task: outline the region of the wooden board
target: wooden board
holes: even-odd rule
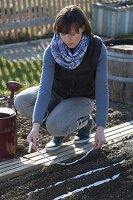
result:
[[[51,153],[47,153],[45,149],[39,150],[43,153],[43,157],[40,153],[37,152],[31,153],[19,158],[16,158],[0,162],[0,181],[13,177],[20,175],[28,171],[42,167],[42,165],[48,166],[57,163],[64,161],[77,155],[83,154],[89,151],[93,148],[93,145],[95,133],[93,133],[89,142],[81,146],[82,145],[75,145],[73,141],[74,140],[64,143],[60,149],[55,151]],[[133,134],[133,121],[129,121],[131,122],[124,123],[105,130],[105,134],[108,145],[109,144],[120,141],[125,137]]]

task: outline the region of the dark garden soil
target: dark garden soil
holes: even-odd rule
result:
[[[105,146],[100,150],[95,150],[91,152],[88,156],[79,162],[75,164],[68,166],[63,166],[56,164],[52,165],[48,167],[42,167],[41,169],[24,174],[21,176],[17,177],[4,181],[0,185],[0,200],[57,200],[59,199],[76,200],[133,200],[133,135],[125,138],[120,142],[113,144],[109,146]],[[110,102],[109,111],[109,117],[107,127],[111,127],[128,121],[133,120],[133,106]],[[17,156],[22,156],[27,154],[28,146],[26,139],[27,135],[31,128],[31,122],[23,117],[18,115],[17,123],[18,141],[18,152]],[[38,145],[40,148],[44,148],[45,144],[49,141],[51,137],[44,128],[41,128],[40,134],[39,136]],[[95,120],[95,110],[93,113],[93,117]],[[94,125],[93,131],[95,131],[95,127]]]

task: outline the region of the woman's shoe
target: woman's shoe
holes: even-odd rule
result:
[[[81,144],[89,141],[91,133],[91,129],[93,124],[93,120],[91,116],[89,116],[87,125],[79,130],[77,135],[75,136],[74,137],[74,143],[77,144]]]
[[[47,143],[45,147],[46,149],[46,151],[53,151],[59,149],[61,146],[66,137],[65,136],[61,136],[59,137],[53,136],[51,141]]]

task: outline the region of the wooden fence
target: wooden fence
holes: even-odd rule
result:
[[[73,4],[77,5],[82,8],[91,20],[91,16],[92,4],[98,2],[98,0],[0,0],[0,40],[2,40],[5,38],[20,38],[24,36],[22,35],[27,35],[27,37],[40,36],[40,37],[44,35],[48,34],[53,31],[52,30],[53,25],[56,14],[64,7],[68,5]],[[112,0],[113,1],[107,0],[99,0],[99,2],[124,2],[128,0],[116,0],[118,1]]]

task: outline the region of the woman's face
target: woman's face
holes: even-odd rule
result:
[[[83,28],[81,29],[80,27],[79,32],[76,32],[74,28],[73,29],[72,28],[68,34],[63,33],[59,33],[61,38],[63,41],[68,47],[69,48],[75,48],[79,43],[82,37],[82,34],[84,30]]]

